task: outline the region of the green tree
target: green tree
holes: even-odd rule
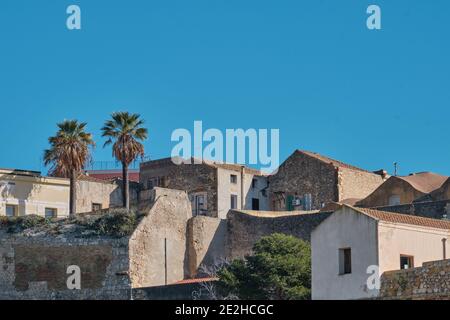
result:
[[[76,182],[78,177],[81,173],[90,157],[90,147],[94,147],[95,145],[91,134],[86,132],[86,123],[80,123],[76,120],[66,120],[58,124],[58,130],[55,136],[49,137],[50,148],[44,151],[44,162],[46,166],[50,164],[49,174],[54,176],[68,178],[70,179],[70,201],[69,199],[70,214],[76,213]]]
[[[113,143],[113,156],[122,163],[123,186],[122,190],[123,196],[123,206],[129,211],[129,190],[128,167],[138,156],[144,157],[144,145],[139,141],[144,141],[147,137],[148,133],[146,128],[142,127],[144,123],[139,114],[131,114],[128,112],[116,112],[111,115],[112,120],[107,120],[102,130],[102,136],[108,138],[104,145],[104,147]]]
[[[241,299],[284,300],[299,300],[310,299],[311,277],[311,251],[309,243],[295,237],[283,234],[276,233],[269,236],[261,238],[253,247],[253,254],[233,261],[218,272],[219,281],[217,287],[222,296],[236,296]]]

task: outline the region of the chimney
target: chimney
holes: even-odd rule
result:
[[[372,172],[378,175],[382,176],[383,179],[387,177],[388,174],[386,170],[382,169]]]

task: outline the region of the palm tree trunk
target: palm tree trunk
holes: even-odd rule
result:
[[[70,177],[70,193],[69,206],[70,210],[69,214],[72,215],[76,213],[76,184],[77,178],[76,171],[74,170],[72,170]]]
[[[123,162],[122,164],[123,174],[123,188],[122,192],[123,196],[123,206],[128,210],[130,209],[129,202],[129,187],[128,170],[128,166],[127,164]]]

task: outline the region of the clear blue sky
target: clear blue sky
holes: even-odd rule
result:
[[[141,113],[147,122],[150,138],[146,144],[146,153],[153,158],[169,156],[173,144],[169,138],[175,128],[192,128],[194,120],[202,120],[205,128],[280,128],[281,160],[298,148],[315,151],[370,170],[385,168],[392,172],[393,161],[400,162],[400,174],[427,170],[450,175],[450,0],[370,0],[279,0],[132,0],[128,1],[84,0],[1,0],[0,5],[0,102],[1,114],[0,167],[45,170],[40,162],[43,150],[47,147],[47,137],[55,133],[55,123],[66,118],[86,121],[98,144],[94,154],[94,160],[111,160],[111,149],[104,149],[99,128],[112,111],[123,110]],[[382,31],[369,31],[366,27],[366,9],[369,4],[378,4],[382,10]],[[80,5],[82,12],[82,31],[69,31],[66,27],[66,7],[71,4]]]

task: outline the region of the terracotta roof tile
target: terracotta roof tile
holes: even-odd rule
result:
[[[422,217],[418,216],[389,212],[377,210],[366,208],[361,208],[357,207],[347,206],[363,214],[378,220],[393,223],[412,225],[427,227],[432,228],[450,230],[450,221]]]

